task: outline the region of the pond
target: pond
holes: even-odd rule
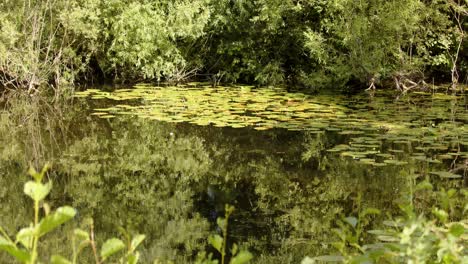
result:
[[[466,188],[468,152],[468,97],[447,95],[442,92],[401,94],[380,91],[349,96],[340,94],[307,95],[274,88],[234,87],[212,87],[195,83],[175,87],[157,87],[143,85],[110,91],[90,89],[76,94],[73,103],[57,108],[15,102],[0,114],[0,167],[3,175],[0,179],[0,225],[12,233],[29,222],[32,214],[30,201],[22,194],[22,186],[27,179],[26,173],[29,163],[39,167],[49,161],[53,166],[48,176],[54,183],[54,188],[48,200],[52,208],[69,203],[79,211],[74,223],[64,228],[64,233],[74,226],[83,225],[93,217],[98,240],[118,234],[119,226],[134,234],[141,233],[148,235],[142,247],[143,264],[156,259],[181,263],[192,261],[197,253],[204,250],[212,251],[205,240],[210,234],[218,232],[215,218],[223,216],[225,203],[236,207],[230,222],[229,241],[249,250],[257,257],[255,263],[299,263],[305,255],[314,256],[333,252],[331,244],[335,239],[331,231],[341,217],[357,214],[360,208],[377,208],[383,212],[375,221],[400,213],[399,204],[405,201],[420,201],[416,206],[427,206],[421,197],[415,197],[415,185],[427,179],[440,188]],[[46,252],[68,252],[63,245],[68,239],[53,233],[44,247]]]

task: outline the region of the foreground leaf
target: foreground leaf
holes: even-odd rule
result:
[[[38,183],[39,182],[28,181],[24,186],[24,193],[30,197],[35,201],[40,201],[44,199],[49,193],[52,187],[51,183],[50,182],[46,184]]]
[[[51,264],[72,264],[72,262],[71,262],[65,258],[59,255],[53,255],[51,258]]]
[[[76,210],[73,208],[69,206],[65,206],[59,208],[53,213],[43,218],[39,224],[39,236],[41,236],[49,232],[66,222],[73,218],[76,214]]]
[[[137,264],[139,260],[139,252],[134,253],[136,254],[130,254],[127,258],[127,264]]]
[[[111,256],[125,248],[125,244],[120,239],[114,238],[110,238],[112,239],[108,239],[103,245],[101,251],[101,256],[104,260],[105,259]]]
[[[142,242],[145,238],[145,235],[138,235],[134,237],[131,242],[131,251],[134,251]]]
[[[17,248],[16,245],[5,239],[4,237],[0,236],[0,250],[6,251],[6,252],[12,256],[17,260],[21,262],[28,262],[30,259],[30,254],[26,251]]]
[[[354,217],[346,217],[344,220],[354,228],[355,228],[358,222],[358,219]]]
[[[253,257],[253,256],[250,252],[246,251],[240,251],[238,254],[231,259],[230,264],[241,264],[248,263]]]
[[[216,234],[217,235],[210,235],[208,239],[209,243],[219,252],[221,253],[222,248],[223,238],[220,236]]]
[[[89,233],[81,229],[77,228],[74,231],[74,236],[80,240],[81,241],[85,241],[90,240]]]
[[[24,247],[29,249],[31,247],[33,238],[34,236],[35,229],[31,227],[26,227],[28,228],[23,228],[17,233],[16,237],[16,241],[21,243]]]
[[[455,223],[451,225],[449,229],[450,234],[458,238],[459,237],[465,233],[465,229],[464,226],[458,223]]]

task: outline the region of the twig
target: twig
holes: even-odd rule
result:
[[[100,264],[99,258],[97,252],[97,250],[94,237],[94,225],[95,224],[91,223],[90,232],[90,239],[91,247],[93,251],[93,253],[95,260],[96,264]]]

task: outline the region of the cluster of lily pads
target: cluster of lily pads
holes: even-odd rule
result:
[[[92,89],[77,93],[75,97],[83,97],[106,100],[108,107],[94,109],[93,115],[106,120],[121,115],[129,115],[166,122],[186,122],[202,126],[242,128],[247,127],[257,130],[282,129],[293,131],[306,131],[310,133],[325,133],[344,138],[344,144],[339,144],[326,151],[357,160],[363,164],[375,166],[400,165],[407,164],[407,159],[401,161],[402,153],[412,153],[411,161],[435,164],[442,163],[446,160],[454,161],[468,159],[468,111],[462,97],[453,96],[440,93],[414,93],[398,99],[382,92],[372,97],[366,94],[349,97],[342,95],[309,95],[302,93],[291,93],[279,88],[266,88],[256,89],[250,86],[236,87],[215,87],[198,83],[188,85],[157,87],[146,85],[138,85],[129,89],[118,89],[112,92]],[[457,174],[440,172],[438,176],[452,178],[462,177]]]

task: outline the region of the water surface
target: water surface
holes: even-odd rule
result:
[[[117,227],[121,226],[134,233],[144,233],[149,236],[143,247],[144,262],[155,259],[185,262],[192,260],[198,251],[209,249],[205,238],[216,231],[215,219],[223,214],[224,204],[229,203],[236,207],[230,227],[230,239],[253,252],[258,263],[298,263],[306,255],[313,256],[333,252],[330,244],[334,239],[330,231],[340,217],[356,214],[360,207],[374,207],[390,215],[399,215],[398,202],[415,200],[414,185],[427,178],[438,187],[466,188],[466,162],[468,158],[468,111],[465,96],[453,96],[440,93],[415,93],[404,95],[378,91],[374,94],[344,95],[311,95],[300,93],[289,93],[281,89],[256,89],[252,87],[224,87],[212,88],[195,85],[172,87],[139,86],[109,92],[93,89],[78,93],[73,103],[59,111],[54,109],[43,110],[48,114],[33,114],[24,106],[3,111],[0,120],[0,167],[5,174],[0,179],[1,216],[0,224],[12,232],[29,221],[29,202],[21,192],[28,163],[40,164],[46,161],[52,162],[53,168],[49,176],[54,182],[54,190],[49,200],[53,206],[71,204],[80,212],[74,224],[79,225],[89,217],[94,217],[99,239],[117,234]],[[60,251],[66,251],[57,233],[47,247]]]

